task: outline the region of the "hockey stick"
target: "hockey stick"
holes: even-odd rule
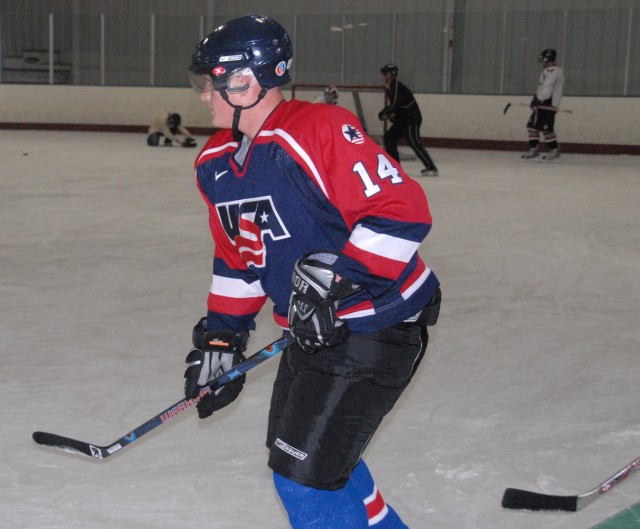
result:
[[[573,110],[567,109],[558,109],[557,112],[566,113],[573,113]],[[522,106],[530,108],[530,105],[526,103],[519,103],[519,106]]]
[[[288,334],[273,342],[234,367],[233,371],[228,371],[214,380],[208,385],[202,388],[199,395],[194,399],[184,399],[175,403],[111,444],[104,446],[94,445],[90,443],[50,433],[37,431],[33,433],[32,438],[38,444],[58,449],[66,452],[85,455],[95,459],[104,459],[131,444],[142,436],[186,410],[194,406],[205,396],[227,384],[293,344],[295,340],[292,335]]]
[[[607,492],[618,483],[623,480],[632,472],[640,469],[640,457],[638,457],[615,474],[592,490],[582,494],[571,496],[563,496],[542,494],[534,492],[510,488],[506,488],[502,501],[502,507],[510,509],[525,509],[535,511],[549,511],[553,510],[574,512],[583,508],[593,502],[601,495]]]

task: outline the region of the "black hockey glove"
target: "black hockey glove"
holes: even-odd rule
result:
[[[236,333],[232,331],[205,331],[206,325],[206,318],[202,318],[194,328],[193,335],[193,342],[195,347],[187,356],[185,361],[188,365],[184,375],[185,380],[184,389],[186,398],[197,398],[201,388],[245,359],[242,354],[245,350],[248,342],[249,332]],[[203,419],[234,401],[242,390],[247,375],[242,375],[219,389],[202,397],[196,407],[200,418]]]
[[[336,316],[336,311],[339,300],[359,290],[360,286],[355,286],[343,277],[339,282],[331,265],[339,258],[335,253],[326,252],[309,254],[295,264],[292,279],[293,286],[288,315],[288,319],[290,331],[299,345],[305,352],[312,354],[323,348],[336,346],[344,341],[349,333],[347,324]]]
[[[530,103],[530,108],[533,110],[537,109],[541,104],[542,102],[535,96],[534,95]]]
[[[196,141],[191,137],[186,137],[182,142],[182,146],[185,147],[196,147],[197,145]]]

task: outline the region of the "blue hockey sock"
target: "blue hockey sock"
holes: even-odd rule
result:
[[[386,504],[376,487],[365,463],[361,460],[355,468],[350,479],[343,488],[331,491],[311,488],[294,482],[274,472],[275,487],[288,514],[292,529],[408,529],[391,507]]]
[[[410,529],[402,521],[393,508],[385,502],[381,494],[377,488],[365,462],[361,459],[354,469],[351,476],[346,486],[352,488],[365,505],[367,511],[368,521],[368,526],[377,529]]]

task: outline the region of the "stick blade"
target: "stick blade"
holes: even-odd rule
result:
[[[85,442],[46,432],[37,431],[32,434],[33,440],[38,444],[74,454],[81,454],[96,459],[102,459],[108,456],[109,452],[100,447],[95,446]]]
[[[509,509],[520,509],[536,511],[562,511],[575,512],[577,509],[577,496],[564,496],[548,495],[519,489],[507,488],[504,493],[502,501],[502,507]]]

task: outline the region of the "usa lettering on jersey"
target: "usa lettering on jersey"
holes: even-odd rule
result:
[[[270,195],[251,199],[216,204],[216,209],[222,226],[229,239],[236,247],[244,261],[257,267],[264,267],[266,262],[266,247],[264,243],[264,238],[267,234],[274,240],[288,238],[290,235],[276,209]]]

